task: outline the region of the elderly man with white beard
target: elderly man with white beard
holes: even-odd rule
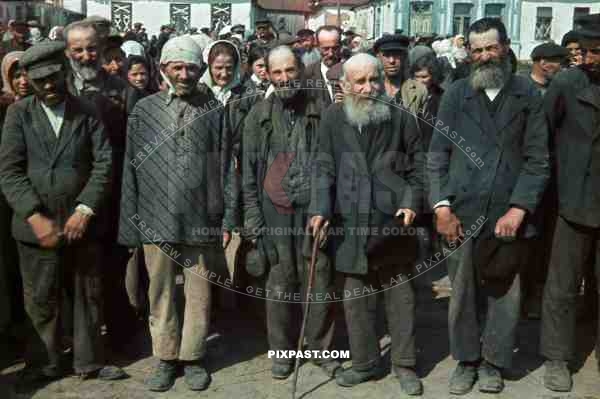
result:
[[[422,385],[415,371],[416,360],[415,341],[415,294],[408,278],[416,255],[415,237],[386,237],[386,228],[410,226],[418,213],[423,190],[423,164],[421,143],[414,116],[408,110],[390,104],[384,93],[382,66],[376,58],[365,53],[351,57],[344,65],[342,81],[344,100],[331,106],[324,114],[319,133],[319,155],[313,176],[310,226],[313,232],[318,231],[328,222],[340,221],[343,235],[334,234],[336,271],[343,273],[345,293],[350,292],[353,296],[344,298],[344,307],[352,356],[352,367],[337,374],[336,381],[341,386],[350,387],[377,377],[381,372],[379,344],[376,331],[376,291],[384,291],[387,323],[391,337],[391,361],[402,390],[408,395],[422,395]],[[374,239],[380,242],[378,251],[368,251]]]
[[[504,24],[496,18],[484,18],[470,25],[468,38],[472,67],[470,76],[455,82],[444,94],[439,108],[437,128],[434,132],[430,146],[427,165],[431,199],[434,207],[437,231],[445,239],[448,270],[453,289],[449,309],[450,354],[459,362],[450,380],[450,394],[459,395],[468,393],[478,379],[480,392],[497,393],[503,389],[502,369],[510,367],[514,348],[516,327],[519,320],[521,295],[519,270],[528,238],[536,235],[533,215],[537,208],[549,177],[548,129],[539,93],[528,79],[512,73],[509,55],[509,44]]]

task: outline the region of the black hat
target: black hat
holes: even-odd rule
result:
[[[268,19],[260,19],[255,21],[255,26],[262,25],[271,25],[271,21]]]
[[[581,16],[576,18],[575,23],[580,27],[576,32],[583,38],[591,38],[593,39],[600,38],[600,13],[596,14],[590,14]]]
[[[313,30],[309,29],[302,29],[298,31],[297,30],[296,36],[299,37],[313,36],[315,33]]]
[[[545,59],[556,58],[562,58],[567,57],[569,53],[567,49],[558,45],[554,43],[544,43],[535,47],[531,53],[531,58],[533,61],[537,61],[543,58]]]
[[[28,77],[35,79],[43,78],[64,69],[64,59],[65,42],[61,41],[47,41],[36,44],[25,51],[19,63],[19,64],[27,73]]]
[[[561,46],[565,47],[570,43],[578,43],[580,39],[580,34],[576,31],[573,30],[568,32],[562,37]]]
[[[238,29],[245,30],[245,26],[242,24],[236,24],[231,27],[231,30],[234,31]]]
[[[392,50],[401,51],[407,51],[410,43],[409,37],[402,35],[395,35],[386,35],[378,39],[374,44],[373,48],[375,53],[382,51],[394,51]]]

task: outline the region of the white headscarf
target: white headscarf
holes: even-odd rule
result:
[[[183,62],[197,65],[201,68],[203,64],[202,57],[202,49],[187,35],[176,37],[167,41],[163,47],[160,60],[160,64],[163,65],[172,62]],[[169,87],[169,98],[175,94],[175,89],[166,75],[160,70],[161,75]]]
[[[124,42],[121,46],[121,51],[122,49],[126,56],[127,57],[131,56],[129,55],[145,56],[145,50],[143,46],[144,45],[142,45],[136,41],[130,40]]]
[[[241,80],[240,66],[241,58],[237,47],[232,43],[226,40],[217,40],[209,45],[204,51],[207,59],[210,52],[215,45],[219,43],[225,43],[230,46],[235,50],[237,57],[237,61],[234,70],[232,80],[224,88],[216,85],[212,77],[210,69],[210,65],[206,70],[200,81],[202,83],[209,87],[215,96],[221,103],[225,105],[231,95],[231,89],[240,84]]]

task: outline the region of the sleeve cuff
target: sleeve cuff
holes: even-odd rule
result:
[[[94,210],[90,207],[84,204],[78,204],[75,209],[76,211],[88,216],[92,216],[96,214],[95,213]]]

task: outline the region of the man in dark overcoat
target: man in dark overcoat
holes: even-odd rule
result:
[[[317,41],[317,47],[321,55],[321,61],[308,66],[305,71],[306,88],[312,96],[318,100],[321,112],[334,102],[335,96],[334,89],[326,75],[330,68],[341,61],[341,31],[337,26],[326,25],[319,28],[315,34]]]
[[[450,380],[450,393],[459,395],[469,392],[478,378],[481,392],[497,393],[503,389],[502,369],[510,366],[515,342],[515,331],[520,315],[520,295],[519,260],[523,255],[523,238],[535,235],[535,228],[530,222],[545,188],[549,175],[548,146],[548,131],[540,95],[527,79],[513,74],[509,58],[508,40],[504,25],[497,19],[484,18],[471,25],[469,32],[470,51],[473,62],[470,77],[456,81],[443,95],[428,157],[428,173],[431,200],[435,210],[436,229],[448,241],[444,252],[452,285],[449,313],[450,351],[459,363]],[[485,315],[485,328],[480,331],[480,314]]]
[[[407,276],[416,257],[416,250],[403,246],[394,249],[391,257],[380,257],[386,248],[371,254],[366,253],[369,241],[375,236],[390,236],[394,218],[400,218],[405,227],[411,225],[419,209],[423,190],[422,146],[414,115],[404,108],[397,108],[384,93],[383,71],[378,60],[371,55],[359,54],[345,62],[342,82],[344,101],[331,106],[324,115],[319,134],[319,155],[313,182],[310,225],[313,231],[318,231],[328,221],[334,221],[335,257],[336,270],[344,275],[344,308],[352,357],[352,367],[337,375],[336,380],[340,386],[350,387],[375,378],[380,372],[380,353],[376,330],[376,291],[384,290],[387,323],[391,337],[391,355],[392,365],[404,392],[411,395],[421,395],[422,386],[414,370],[416,363],[415,334],[415,295]]]
[[[544,288],[540,352],[547,359],[544,384],[550,390],[561,392],[571,391],[572,381],[568,365],[575,358],[577,297],[586,269],[595,268],[595,277],[600,276],[600,197],[599,193],[600,179],[600,13],[582,17],[581,23],[582,27],[578,32],[584,55],[584,64],[566,70],[556,76],[545,96],[545,102],[552,138],[558,195],[558,217],[556,223],[547,280]],[[600,354],[600,345],[597,339],[596,356]],[[593,284],[586,279],[585,290]]]
[[[266,288],[269,293],[266,303],[266,310],[269,345],[271,350],[291,350],[296,348],[298,336],[293,330],[295,298],[299,292],[304,299],[308,274],[308,265],[303,249],[308,206],[310,198],[310,164],[312,155],[318,147],[317,130],[320,120],[320,111],[314,98],[300,87],[302,65],[298,56],[287,46],[280,46],[271,50],[267,57],[267,67],[275,92],[254,107],[247,117],[243,138],[243,199],[244,227],[248,237],[265,257]],[[321,301],[311,305],[306,334],[309,350],[323,351],[330,348],[333,335],[333,272],[326,250],[320,252],[316,270],[313,294],[322,297]],[[274,359],[272,366],[272,377],[284,380],[293,372],[293,359]],[[331,377],[340,366],[339,362],[324,359],[316,362]],[[329,301],[324,300],[326,293],[331,296]],[[261,273],[251,271],[255,276]]]
[[[2,190],[14,211],[12,226],[13,235],[17,241],[23,280],[25,308],[32,326],[27,362],[33,377],[58,377],[61,373],[60,361],[62,333],[60,319],[69,316],[62,313],[62,294],[64,289],[72,296],[73,354],[73,368],[82,378],[97,375],[101,378],[122,377],[122,372],[115,373],[104,366],[100,332],[101,322],[100,241],[107,230],[105,221],[110,189],[111,165],[111,147],[102,125],[95,115],[95,110],[67,93],[65,79],[64,42],[46,42],[28,49],[21,60],[21,65],[26,71],[35,95],[11,105],[7,112],[0,149],[0,169]]]

